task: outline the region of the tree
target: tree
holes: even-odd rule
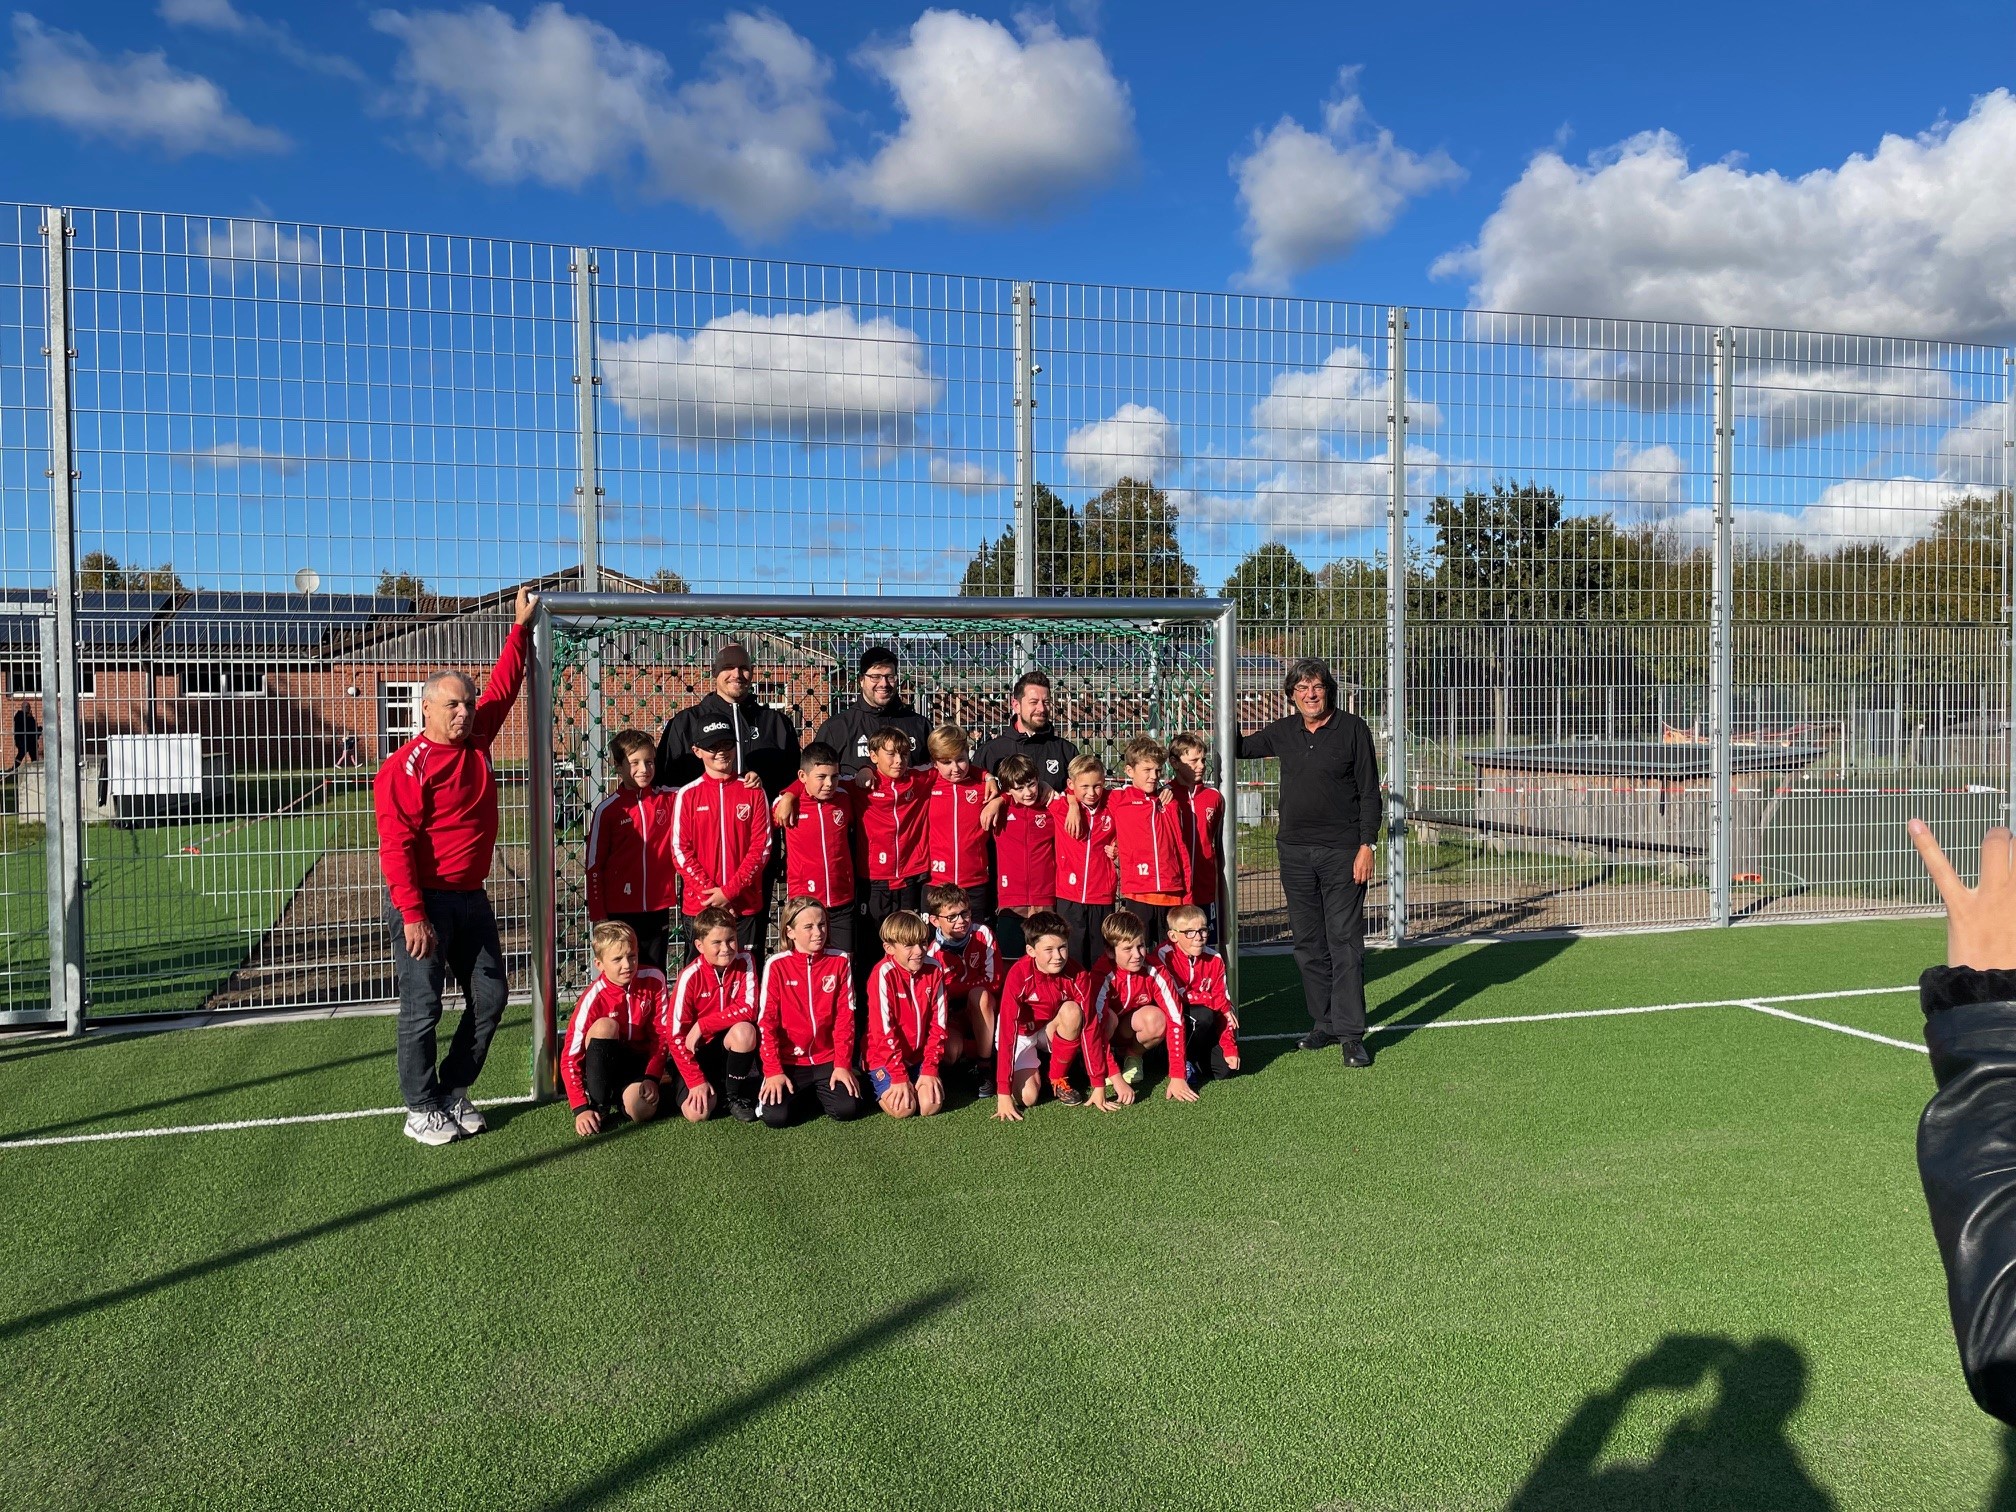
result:
[[[1073,593],[1083,552],[1083,533],[1076,515],[1053,490],[1038,483],[1033,498],[1037,540],[1036,592],[1050,596]],[[964,572],[959,593],[969,597],[1011,597],[1015,588],[1016,529],[1012,523],[998,538],[982,544]]]
[[[1270,540],[1247,555],[1226,579],[1221,594],[1236,603],[1242,625],[1287,626],[1311,619],[1318,586],[1316,577],[1284,543]]]
[[[427,596],[428,590],[424,580],[413,572],[382,570],[377,580],[376,597],[416,601]]]
[[[79,586],[82,591],[177,593],[188,591],[171,563],[164,563],[154,568],[123,568],[110,553],[98,551],[84,554],[79,563]]]
[[[646,580],[650,590],[655,593],[671,595],[683,595],[690,594],[691,590],[689,583],[676,571],[668,567],[660,567]]]
[[[1185,560],[1177,533],[1178,511],[1163,491],[1146,482],[1125,477],[1086,503],[1080,517],[1084,546],[1074,590],[1088,597],[1193,597],[1201,594],[1195,568]]]

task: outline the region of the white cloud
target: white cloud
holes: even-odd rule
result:
[[[1002,485],[1007,481],[1002,475],[981,463],[970,460],[960,460],[935,452],[930,456],[929,475],[932,482],[952,488],[959,492],[971,494],[984,492]]]
[[[1475,245],[1437,260],[1437,274],[1470,276],[1472,304],[1488,308],[1870,331],[1902,331],[1945,338],[2003,340],[2016,333],[2016,267],[2006,250],[2016,238],[2016,198],[1983,187],[2016,182],[2016,97],[2000,88],[1977,99],[1965,120],[1908,137],[1885,136],[1873,154],[1793,178],[1728,161],[1692,166],[1680,141],[1666,131],[1636,135],[1577,167],[1552,150],[1537,154],[1485,224]]]
[[[1605,492],[1635,504],[1654,506],[1656,511],[1677,503],[1684,497],[1687,465],[1677,451],[1669,445],[1658,444],[1635,450],[1627,443],[1619,443],[1615,449],[1612,468],[1601,476],[1598,484]]]
[[[35,17],[19,12],[12,19],[16,64],[0,81],[0,102],[10,114],[55,122],[83,136],[154,145],[174,158],[200,152],[228,155],[284,150],[289,140],[279,131],[258,125],[233,109],[224,91],[210,79],[171,67],[162,52],[128,52],[109,59],[79,34],[46,28]]]
[[[320,265],[320,244],[312,237],[272,222],[233,218],[224,222],[200,223],[190,231],[189,244],[191,253],[222,264],[270,263],[296,267]]]
[[[1864,425],[1897,426],[1935,424],[1955,414],[1957,393],[1951,374],[1938,368],[1738,364],[1734,398],[1739,414],[1758,419],[1758,442],[1767,447],[1785,447],[1845,428]]]
[[[1388,130],[1371,125],[1356,90],[1357,68],[1341,69],[1335,96],[1325,106],[1321,131],[1312,131],[1285,116],[1264,134],[1256,133],[1252,152],[1234,162],[1250,265],[1237,281],[1242,286],[1265,290],[1285,290],[1300,272],[1347,255],[1361,241],[1389,230],[1408,200],[1463,178],[1463,171],[1441,150],[1423,156],[1400,146]]]
[[[786,24],[771,14],[731,13],[722,24],[702,75],[674,89],[666,57],[556,3],[538,6],[522,25],[491,5],[476,5],[462,12],[379,10],[372,24],[404,47],[395,71],[403,91],[394,106],[432,128],[422,150],[462,162],[480,176],[502,184],[528,181],[574,189],[599,176],[619,176],[641,164],[650,187],[668,197],[711,211],[740,233],[772,234],[819,207],[830,191],[813,160],[830,149],[829,63]]]
[[[348,79],[362,80],[362,71],[348,59],[315,51],[303,45],[286,25],[250,15],[238,9],[233,0],[159,0],[158,13],[169,25],[184,26],[242,38],[268,47],[294,64]]]
[[[603,345],[600,355],[605,391],[641,428],[703,442],[768,435],[814,442],[901,432],[912,418],[937,404],[942,385],[930,371],[924,346],[912,330],[883,317],[860,320],[847,308],[831,307],[810,312],[763,316],[742,309],[716,319],[687,337],[662,331]]]
[[[1161,411],[1153,407],[1127,402],[1107,418],[1081,426],[1069,434],[1065,447],[1065,464],[1080,481],[1104,488],[1126,477],[1145,483],[1169,477],[1181,459],[1176,425]]]
[[[1343,345],[1333,349],[1318,369],[1285,369],[1273,378],[1267,395],[1254,406],[1251,417],[1255,431],[1344,431],[1383,436],[1390,407],[1391,382],[1376,369],[1367,353],[1356,345]],[[1410,395],[1407,411],[1409,429],[1434,429],[1442,423],[1439,409],[1432,403]],[[1262,455],[1279,442],[1257,434],[1251,445]]]
[[[1391,452],[1356,458],[1340,456],[1318,438],[1311,437],[1299,456],[1272,462],[1249,494],[1200,496],[1189,503],[1184,514],[1201,522],[1246,524],[1282,536],[1363,529],[1386,521],[1392,482]],[[1416,498],[1431,491],[1445,464],[1431,448],[1409,445],[1406,449],[1408,493]]]
[[[1796,543],[1819,555],[1857,544],[1877,543],[1895,552],[1931,536],[1942,510],[1966,493],[1965,489],[1945,480],[1899,477],[1884,479],[1850,479],[1829,486],[1815,501],[1800,508],[1739,507],[1734,511],[1733,531],[1738,547],[1765,548]],[[1673,516],[1668,526],[1683,545],[1704,545],[1713,538],[1713,510],[1700,505]]]
[[[2005,447],[2006,405],[1988,404],[1976,408],[1943,435],[1937,444],[1942,476],[1964,485],[2000,487]]]
[[[874,157],[853,172],[854,191],[861,204],[896,215],[943,215],[994,222],[1019,212],[1041,211],[1110,179],[1130,163],[1136,147],[1128,92],[1095,40],[1063,37],[1052,23],[1018,18],[1019,39],[998,22],[951,10],[926,10],[900,43],[863,49],[860,60],[889,84],[904,117],[900,127]]]
[[[259,445],[230,442],[221,442],[212,446],[180,454],[189,464],[221,473],[249,469],[271,472],[284,477],[297,476],[305,470],[306,459],[298,456],[268,451]]]

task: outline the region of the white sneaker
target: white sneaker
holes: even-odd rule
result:
[[[443,1111],[464,1136],[474,1136],[487,1131],[487,1124],[483,1116],[467,1095],[468,1088],[452,1090],[444,1100]]]
[[[435,1109],[425,1111],[415,1110],[408,1113],[404,1128],[406,1136],[425,1145],[438,1146],[453,1142],[463,1137],[461,1128],[445,1111]]]

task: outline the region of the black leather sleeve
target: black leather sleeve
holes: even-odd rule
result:
[[[2005,1422],[2016,1424],[2016,972],[1978,972],[1962,968],[1934,967],[1921,976],[1920,991],[1937,1091],[1921,1117],[1918,1134],[1918,1165],[1948,1283],[1949,1305],[1966,1383],[1980,1407]]]

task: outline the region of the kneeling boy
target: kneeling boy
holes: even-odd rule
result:
[[[765,962],[760,993],[759,1036],[764,1078],[758,1096],[759,1115],[766,1126],[780,1128],[808,1120],[821,1110],[838,1121],[859,1118],[871,1109],[851,1068],[854,1053],[855,1023],[850,965],[845,953],[827,948],[827,923],[825,906],[810,897],[788,899],[780,916],[785,949]]]
[[[868,989],[868,1066],[873,1089],[884,1112],[895,1118],[935,1115],[945,1104],[939,1065],[949,1052],[956,1058],[959,1036],[948,1020],[943,970],[926,953],[933,929],[920,915],[906,910],[891,914],[879,927],[886,954],[870,974]]]
[[[1237,1014],[1230,1001],[1224,959],[1207,944],[1210,922],[1204,906],[1189,904],[1170,910],[1167,919],[1169,938],[1158,950],[1156,959],[1184,1000],[1189,1041],[1198,1046],[1216,1036],[1210,1073],[1215,1081],[1236,1074],[1240,1069]]]
[[[560,1068],[578,1136],[597,1135],[619,1111],[638,1123],[650,1120],[659,1110],[658,1074],[664,1059],[657,1032],[666,978],[653,968],[639,968],[636,931],[617,920],[596,924],[590,939],[599,975],[580,998],[568,1028]]]
[[[1091,976],[1092,1011],[1114,1054],[1123,1057],[1122,1083],[1132,1085],[1142,1080],[1144,1052],[1167,1042],[1169,1071],[1165,1095],[1171,1100],[1193,1102],[1199,1098],[1190,1081],[1185,1011],[1175,987],[1150,956],[1147,926],[1135,914],[1122,910],[1107,917],[1101,929],[1110,952]]]
[[[1134,1101],[1133,1090],[1113,1074],[1099,1024],[1091,1015],[1088,978],[1069,953],[1070,926],[1056,912],[1034,914],[1024,922],[1028,953],[1012,966],[1003,985],[996,1041],[996,1119],[1018,1121],[1039,1098],[1046,1055],[1049,1085],[1056,1101],[1068,1106],[1083,1105],[1088,1099],[1071,1085],[1068,1075],[1083,1043],[1093,1105],[1103,1111],[1114,1111],[1105,1096],[1108,1082],[1121,1105]]]
[[[739,1122],[756,1121],[758,1045],[755,969],[752,957],[739,948],[737,915],[725,908],[707,908],[694,919],[692,945],[695,957],[679,974],[670,991],[661,1037],[682,1089],[681,1113],[690,1123],[705,1121],[721,1101]]]

